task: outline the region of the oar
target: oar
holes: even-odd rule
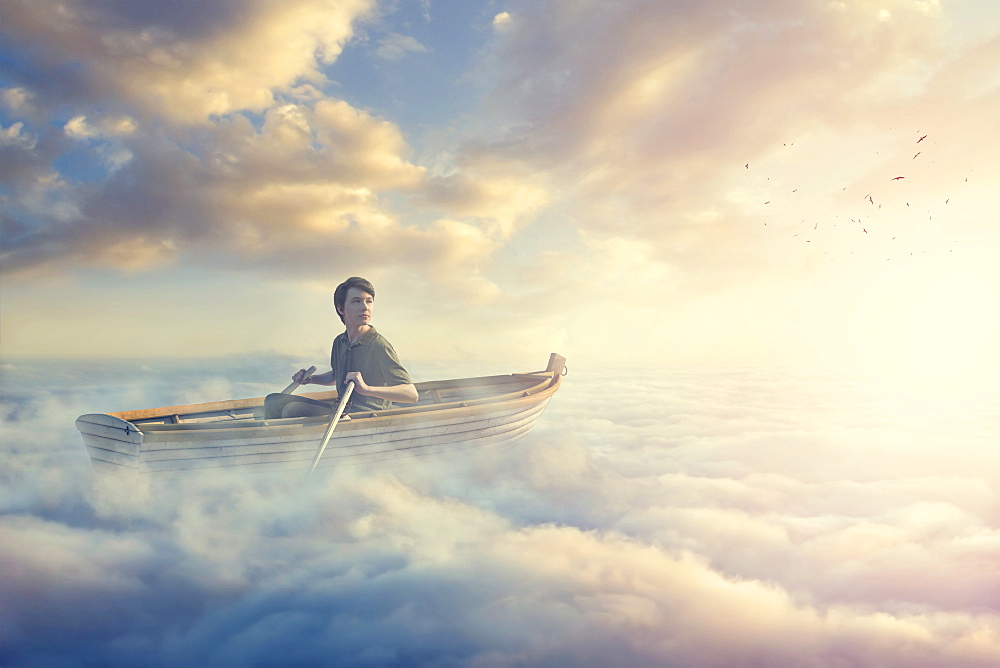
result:
[[[265,405],[261,405],[254,410],[254,419],[263,419],[266,413]],[[293,382],[288,385],[285,389],[281,391],[281,394],[289,394],[299,387],[301,383]],[[304,373],[303,380],[304,380],[310,377],[316,370],[316,366],[312,366]]]
[[[310,476],[317,466],[320,459],[333,433],[344,410],[347,402],[354,388],[355,383],[352,381],[347,384],[346,390],[340,400],[336,410],[327,428],[319,448],[312,462],[309,472]]]
[[[300,383],[294,381],[286,387],[281,393],[285,394],[289,394],[299,387]],[[316,366],[311,366],[306,372],[303,377],[303,381],[307,379],[316,371]]]

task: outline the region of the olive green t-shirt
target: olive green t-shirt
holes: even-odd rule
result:
[[[353,371],[360,372],[366,384],[373,386],[388,387],[412,383],[410,376],[400,362],[392,345],[372,328],[354,344],[350,344],[346,331],[334,339],[331,354],[331,364],[337,383],[337,389],[340,397],[346,390],[346,373]],[[353,392],[345,412],[373,411],[386,410],[392,407],[392,402],[380,398],[367,396]]]

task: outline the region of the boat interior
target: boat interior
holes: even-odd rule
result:
[[[484,403],[537,393],[548,387],[563,369],[559,370],[415,383],[420,398],[417,404],[399,404],[389,411],[352,413],[348,416],[352,419],[402,414]],[[262,420],[264,397],[119,412],[111,415],[152,430],[182,428],[186,425],[201,427],[208,426],[253,426]],[[301,396],[319,400],[335,400],[337,396],[335,389],[323,392],[301,393]]]

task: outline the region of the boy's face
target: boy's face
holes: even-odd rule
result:
[[[341,313],[344,317],[346,327],[358,327],[370,325],[373,315],[374,301],[374,297],[360,288],[353,287],[348,290],[345,301],[345,304]]]

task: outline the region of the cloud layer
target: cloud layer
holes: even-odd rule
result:
[[[343,469],[303,485],[297,476],[214,477],[138,483],[92,476],[71,420],[82,407],[106,403],[173,403],[190,382],[191,370],[157,374],[155,385],[125,365],[99,379],[5,403],[5,466],[0,523],[2,572],[0,655],[6,664],[199,665],[601,665],[623,661],[636,665],[992,665],[1000,658],[1000,574],[995,567],[1000,541],[996,403],[952,401],[889,394],[849,379],[778,376],[764,371],[648,374],[608,384],[606,374],[572,373],[536,428],[521,444],[432,459],[415,459],[390,469]],[[288,366],[277,358],[256,369],[230,358],[199,366],[207,393],[257,394],[262,370]],[[595,413],[593,397],[598,386],[615,398]],[[86,379],[87,368],[63,365],[61,374]],[[7,367],[7,379],[18,379],[29,370]]]

